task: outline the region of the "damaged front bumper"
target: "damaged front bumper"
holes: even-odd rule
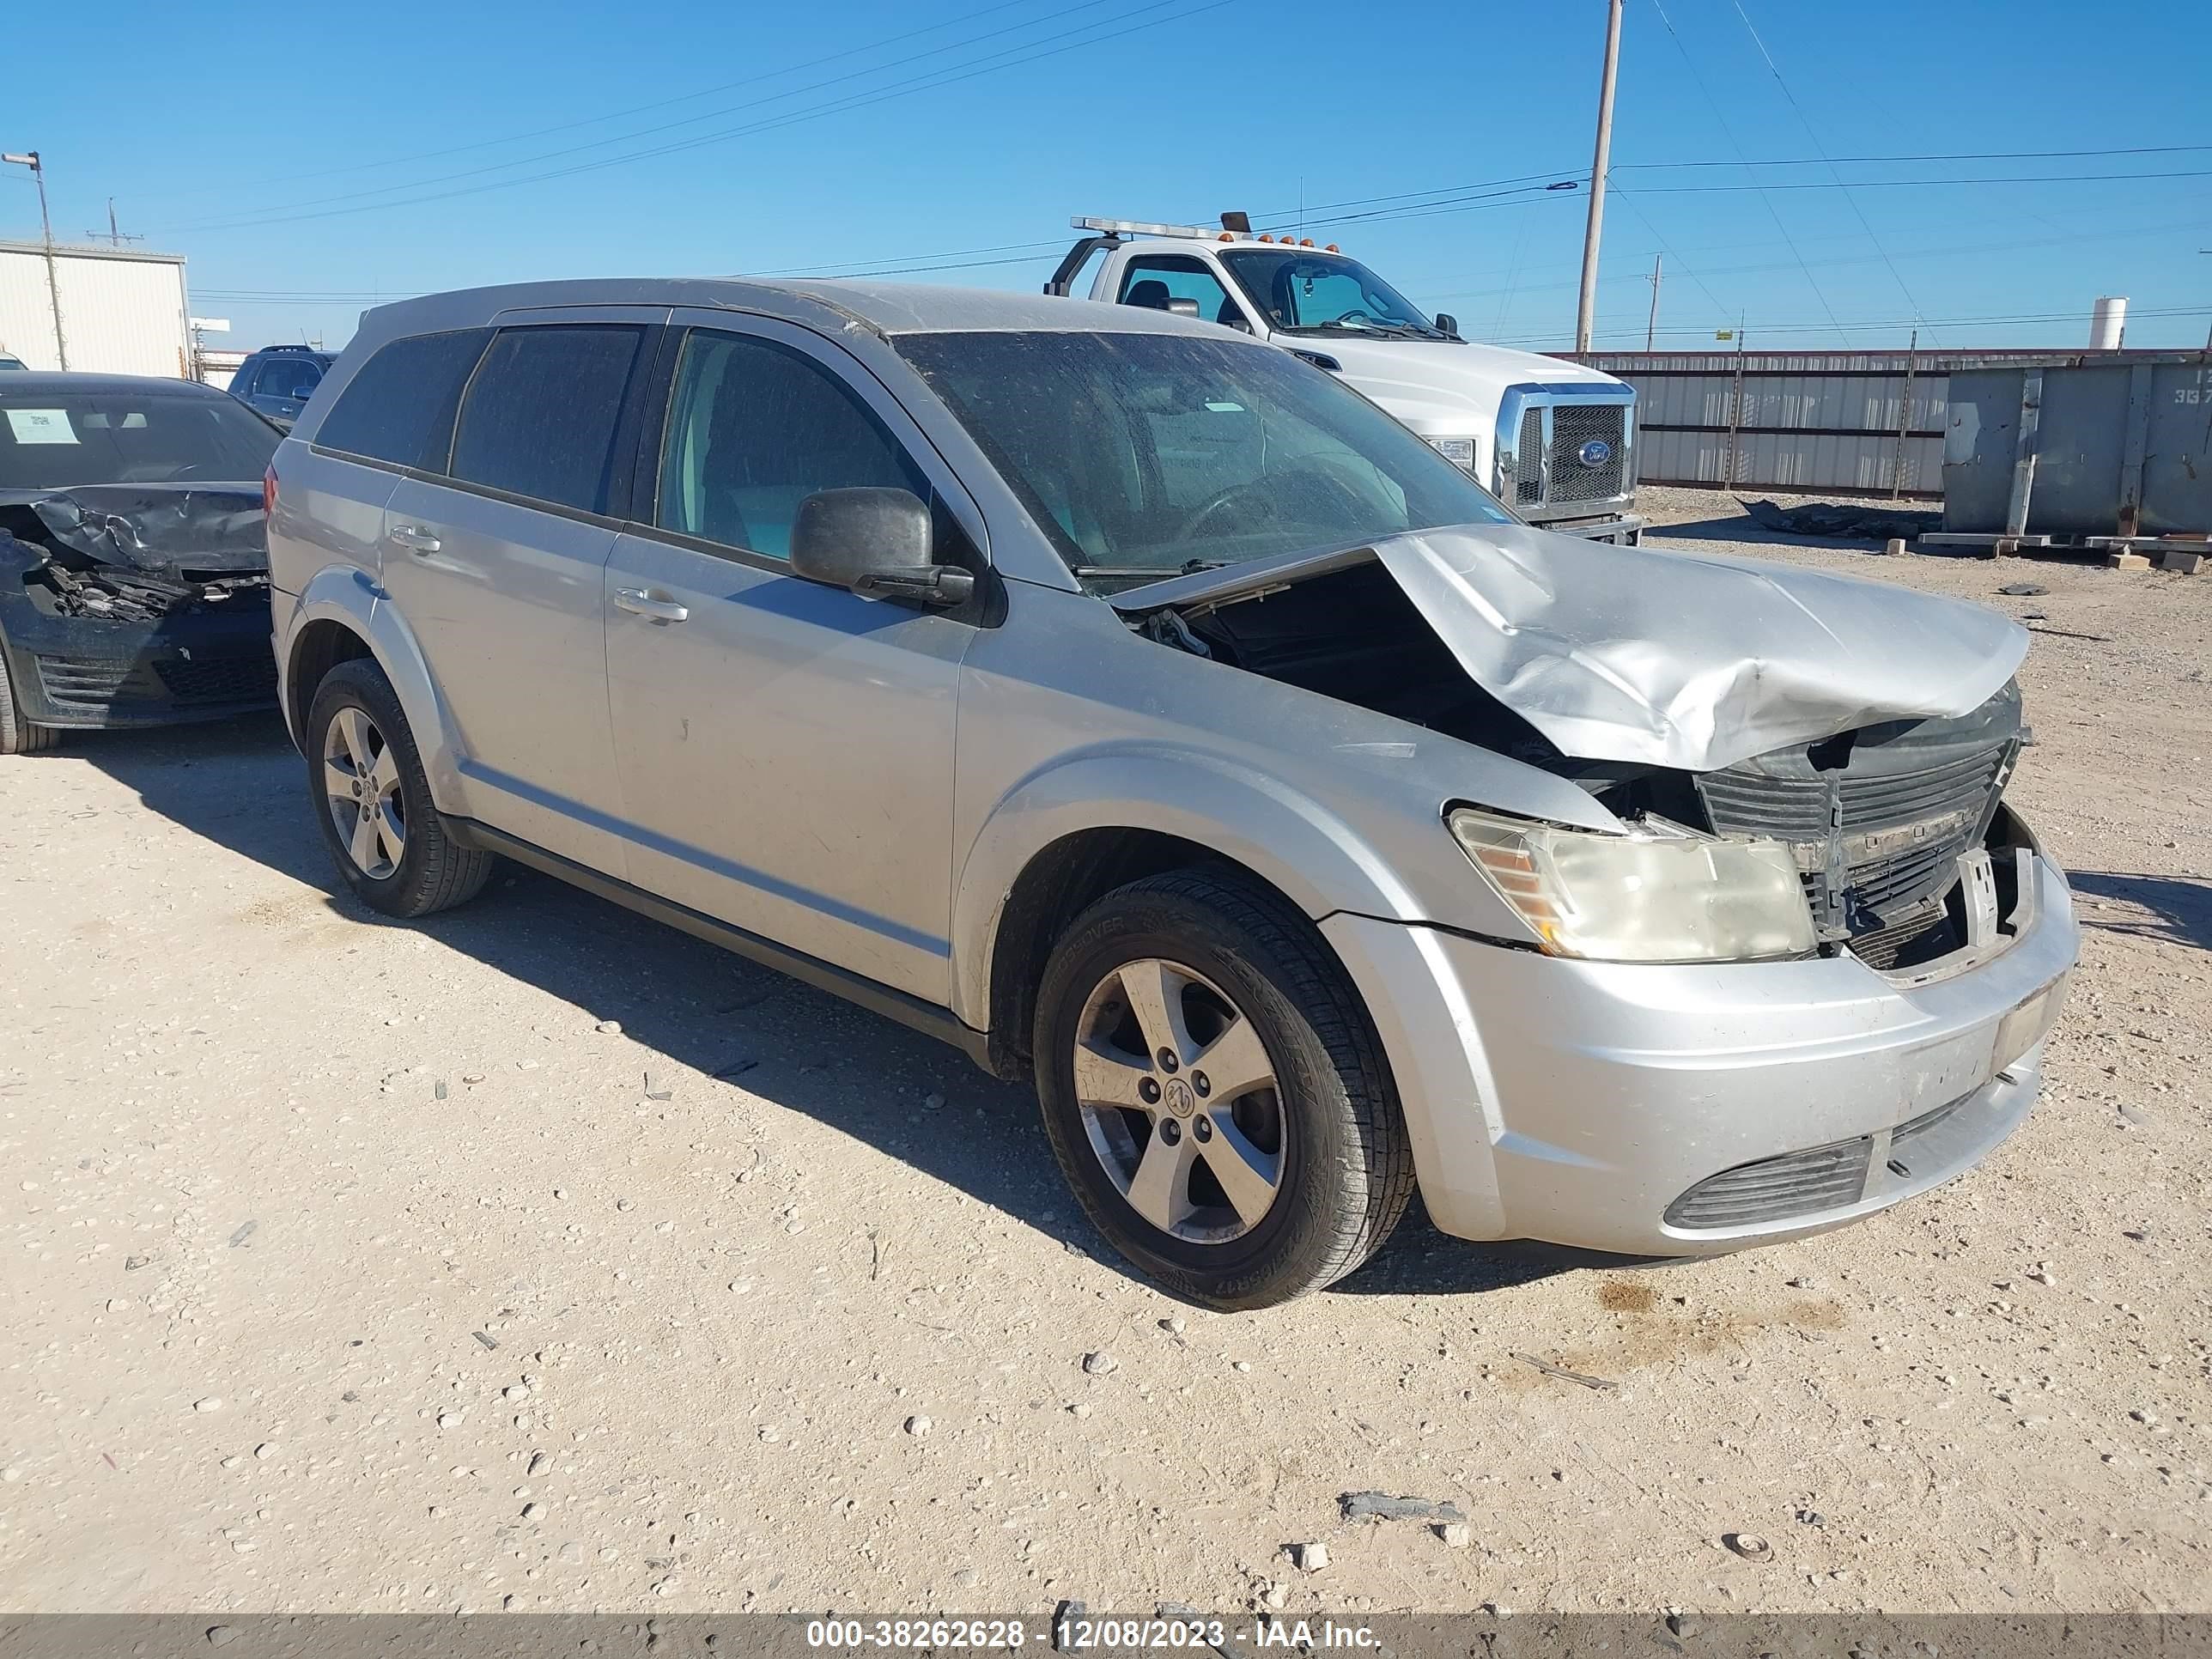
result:
[[[0,638],[19,717],[34,726],[66,729],[135,727],[230,717],[272,706],[276,688],[261,489],[248,483],[88,484],[0,495]]]
[[[266,586],[235,592],[218,606],[177,612],[149,621],[67,615],[54,604],[50,592],[15,581],[0,594],[0,641],[21,718],[34,725],[67,729],[127,728],[226,718],[272,707],[276,688]]]
[[[1848,1222],[1949,1180],[1978,1164],[2021,1121],[2038,1091],[2043,1039],[2057,1012],[2078,942],[2069,890],[2057,866],[2033,852],[2003,949],[1969,948],[1948,970],[1886,975],[1850,954],[1759,963],[1650,965],[1571,961],[1427,928],[1340,914],[1322,923],[1375,1013],[1404,1100],[1425,1205],[1442,1230],[1471,1238],[1524,1237],[1637,1255],[1699,1255],[1815,1232]]]

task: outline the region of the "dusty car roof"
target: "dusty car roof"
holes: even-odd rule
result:
[[[458,290],[394,302],[364,314],[364,327],[384,337],[410,331],[478,325],[503,313],[592,306],[660,306],[729,308],[823,321],[857,321],[881,333],[1038,330],[1142,333],[1194,333],[1219,339],[1225,331],[1218,326],[1158,311],[1073,299],[963,287],[823,279],[759,282],[738,279],[665,277],[577,279]]]

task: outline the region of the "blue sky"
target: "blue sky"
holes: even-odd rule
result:
[[[233,319],[232,346],[313,337],[338,344],[375,297],[529,277],[924,267],[912,279],[1033,289],[1049,271],[1071,212],[1188,221],[1238,207],[1331,237],[1471,335],[1550,349],[1571,344],[1584,200],[1531,187],[1588,175],[1603,0],[1355,7],[1313,0],[861,0],[817,7],[557,0],[330,9],[247,0],[196,8],[110,0],[97,7],[15,6],[0,28],[11,73],[0,149],[43,151],[59,236],[103,226],[112,195],[125,230],[187,256],[195,310]],[[2212,310],[2211,138],[2145,91],[2166,67],[2212,64],[2212,9],[2199,0],[1628,0],[1601,286],[1598,344],[1642,346],[1654,252],[1664,252],[1659,344],[1692,349],[1742,317],[1753,347],[1901,346],[1917,319],[1924,344],[2081,345],[2095,295],[2130,296],[2129,345],[2201,345]],[[0,235],[36,234],[36,200],[22,168],[0,169]],[[2148,149],[2167,153],[1857,162],[1841,158]]]

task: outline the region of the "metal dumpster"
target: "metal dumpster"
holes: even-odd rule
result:
[[[1944,539],[2020,538],[2082,541],[2201,534],[2212,528],[2212,353],[2192,350],[2075,353],[1951,372],[1943,469]]]

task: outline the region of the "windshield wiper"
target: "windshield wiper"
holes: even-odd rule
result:
[[[1127,578],[1144,577],[1164,580],[1172,575],[1184,575],[1224,568],[1231,562],[1194,557],[1172,568],[1162,566],[1126,567],[1082,565],[1073,567],[1073,574],[1080,578]]]
[[[1322,324],[1306,325],[1288,332],[1401,339],[1445,338],[1441,331],[1412,324],[1379,323],[1355,325],[1333,322]]]

